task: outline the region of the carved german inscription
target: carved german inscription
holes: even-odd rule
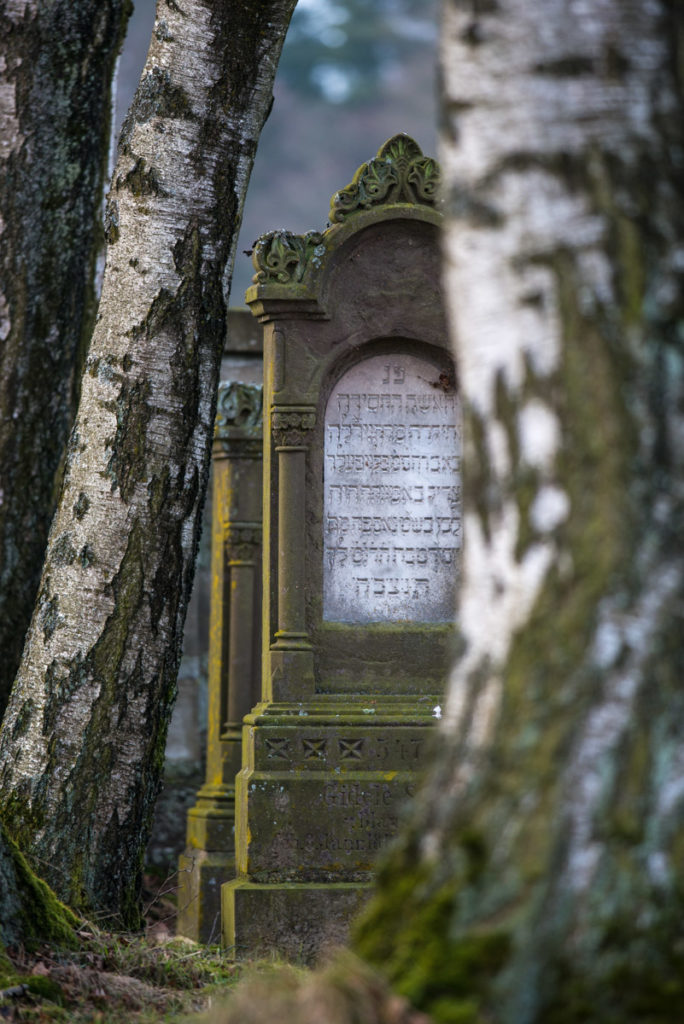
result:
[[[328,400],[325,419],[324,475],[324,620],[352,623],[409,621],[418,622],[446,622],[452,620],[461,540],[460,489],[460,414],[457,395],[432,362],[415,355],[371,356],[349,369],[337,383]]]

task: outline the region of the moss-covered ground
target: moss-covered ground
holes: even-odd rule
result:
[[[175,880],[146,875],[145,931],[136,934],[112,932],[81,919],[76,928],[77,945],[67,949],[55,943],[4,953],[0,947],[0,1021],[40,1024],[286,1024],[431,1024],[429,1019],[390,989],[383,977],[347,951],[335,952],[327,964],[315,970],[271,960],[238,961],[216,946],[205,947],[175,936]]]
[[[248,965],[238,964],[217,947],[204,947],[173,936],[175,914],[173,881],[146,876],[145,930],[135,934],[110,931],[84,920],[77,924],[75,934],[78,944],[69,948],[57,942],[0,953],[0,1020],[16,1022],[46,1022],[120,1024],[150,1024],[163,1021],[183,1021],[206,1009],[218,999],[225,998]]]

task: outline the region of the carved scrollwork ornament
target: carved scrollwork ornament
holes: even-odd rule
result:
[[[434,206],[438,198],[441,174],[438,163],[432,158],[424,156],[418,144],[407,134],[398,134],[386,142],[380,149],[376,157],[359,168],[350,184],[335,193],[331,200],[330,220],[333,224],[344,221],[350,214],[384,204],[404,203]]]
[[[272,435],[274,443],[277,447],[290,446],[302,446],[309,444],[310,432],[315,427],[316,417],[314,409],[289,410],[281,410],[275,409],[272,414]]]
[[[263,390],[261,385],[230,381],[220,382],[219,388],[214,436],[216,440],[255,440],[261,437],[263,428]]]
[[[301,282],[310,261],[320,259],[324,253],[323,236],[320,232],[310,231],[303,235],[299,235],[283,230],[277,230],[263,235],[256,241],[252,255],[253,264],[257,272],[252,279],[255,284],[274,283],[287,284]]]

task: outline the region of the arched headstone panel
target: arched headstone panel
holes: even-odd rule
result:
[[[324,439],[323,620],[352,624],[389,623],[451,623],[454,612],[461,537],[460,494],[460,409],[453,376],[426,356],[398,351],[365,357],[346,370],[335,385],[326,403]]]

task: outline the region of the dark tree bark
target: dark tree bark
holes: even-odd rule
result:
[[[207,478],[220,362],[226,322],[226,293],[246,187],[261,127],[270,107],[275,69],[295,0],[158,0],[156,25],[142,78],[121,137],[106,221],[109,246],[99,312],[83,378],[79,410],[69,445],[62,493],[50,537],[40,589],[22,661],[0,736],[1,808],[8,829],[56,892],[70,905],[118,914],[127,924],[137,922],[140,867],[161,772],[168,719],[174,697],[184,618],[191,584]]]
[[[670,1022],[684,1018],[684,560],[681,547],[684,503],[684,255],[684,122],[681,8],[667,0],[609,0],[593,5],[557,0],[540,7],[523,0],[476,4],[447,0],[443,36],[443,164],[448,187],[445,276],[466,411],[464,570],[459,619],[465,646],[450,681],[437,761],[401,843],[382,869],[378,897],[357,933],[358,948],[388,971],[400,990],[439,1021],[565,1024],[569,1022]]]
[[[102,201],[110,147],[111,79],[131,0],[59,0],[50,4],[29,0],[8,0],[0,9],[0,652],[0,717],[3,713],[19,662],[38,587],[49,527],[55,509],[61,462],[75,412],[80,366],[94,321],[96,261],[103,248]]]

